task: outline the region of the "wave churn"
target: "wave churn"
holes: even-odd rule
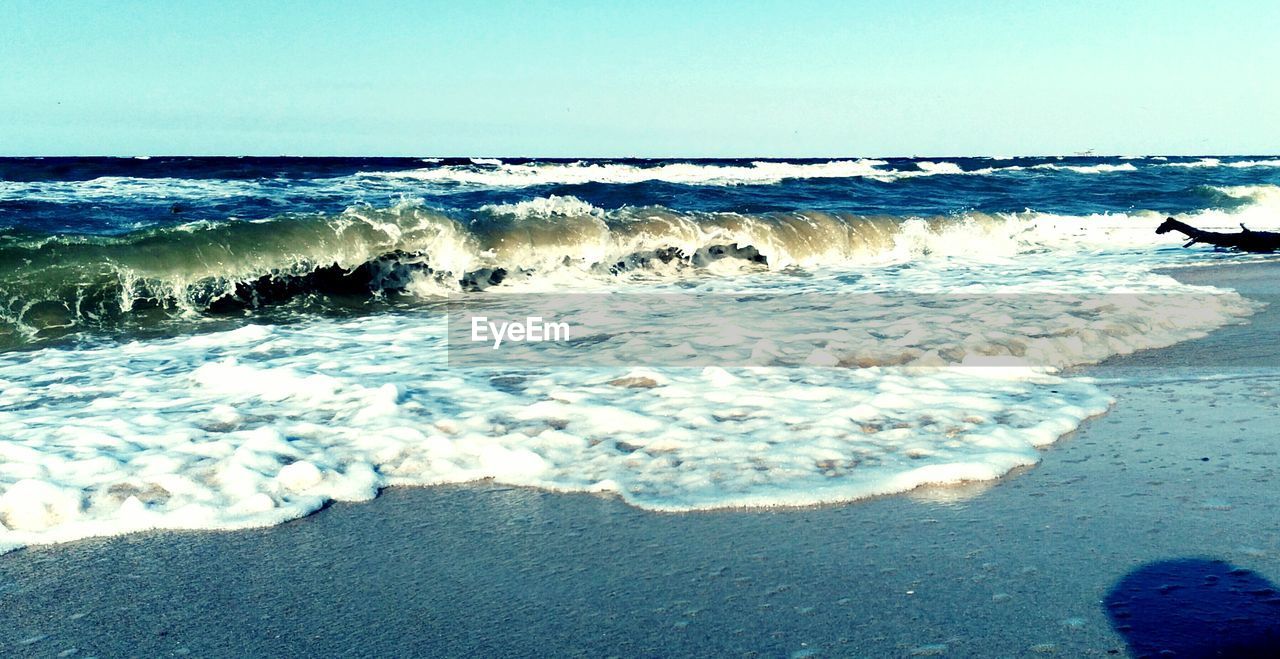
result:
[[[1058,369],[1186,340],[1251,313],[1253,306],[1230,292],[1184,286],[1154,271],[1162,265],[1220,260],[1226,255],[1185,251],[1151,231],[1167,213],[1207,228],[1276,227],[1280,160],[1254,156],[1233,158],[856,159],[800,162],[276,161],[201,159],[59,163],[7,160],[0,167],[0,317],[0,438],[0,548],[153,528],[243,528],[303,516],[330,501],[372,498],[380,487],[491,479],[554,490],[610,492],[647,509],[681,511],[740,506],[809,505],[901,492],[926,484],[988,480],[1037,461],[1039,450],[1113,402],[1096,384]],[[621,367],[450,368],[443,299],[498,300],[523,293],[674,294],[689,292],[796,299],[780,316],[791,338],[752,349],[758,365],[673,368],[635,363]],[[944,311],[960,319],[1002,313],[1017,322],[976,327],[922,317],[901,296],[1030,294],[1036,305],[959,304]],[[1043,367],[929,368],[929,354],[989,354],[993,346],[1040,355]],[[674,354],[715,354],[716,343],[695,328],[666,327]],[[812,301],[879,295],[871,313],[845,319]],[[1131,303],[1081,305],[1056,295],[1140,294]],[[625,334],[604,324],[596,336],[626,351]],[[663,309],[640,310],[640,319],[661,326]]]

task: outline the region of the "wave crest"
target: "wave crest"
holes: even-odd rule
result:
[[[624,281],[849,264],[882,265],[935,257],[1007,259],[1022,253],[1125,248],[1147,250],[1161,241],[1152,232],[1164,215],[1153,211],[1078,217],[1030,212],[929,217],[874,216],[809,210],[765,213],[689,212],[654,206],[604,210],[571,196],[552,196],[451,214],[409,200],[388,208],[355,207],[335,215],[291,215],[258,222],[199,223],[114,237],[41,237],[6,242],[0,249],[0,344],[17,345],[94,327],[251,310],[297,299],[386,298],[392,295],[439,296],[513,284],[552,289]],[[1275,226],[1280,187],[1263,185],[1211,189],[1233,204],[1186,218],[1206,228],[1232,228],[1242,221],[1259,230]]]
[[[884,180],[893,180],[905,176],[936,172],[906,172],[881,169],[888,162],[874,159],[859,159],[809,163],[756,161],[748,165],[718,165],[680,162],[646,166],[618,163],[552,163],[540,162],[513,164],[496,161],[401,171],[364,173],[359,176],[391,179],[404,178],[440,183],[471,184],[498,187],[514,187],[595,183],[624,184],[659,182],[698,185],[725,185],[770,184],[792,179],[863,177]]]

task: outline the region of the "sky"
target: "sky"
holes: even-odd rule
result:
[[[1100,154],[1280,154],[1280,2],[1188,0],[1078,2],[945,0],[812,2],[808,0],[525,2],[258,1],[102,2],[91,0],[0,1],[0,155],[350,155],[612,157],[754,157],[1033,155],[1095,151]]]

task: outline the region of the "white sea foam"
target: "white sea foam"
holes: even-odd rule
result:
[[[884,181],[941,174],[990,173],[998,169],[964,172],[953,163],[919,162],[920,169],[904,170],[885,169],[886,161],[866,159],[833,161],[817,163],[755,162],[749,165],[711,165],[690,162],[643,166],[629,164],[580,162],[507,164],[497,159],[475,158],[470,165],[435,165],[430,158],[422,161],[431,167],[402,171],[370,172],[306,182],[322,189],[358,196],[380,183],[388,184],[387,192],[395,192],[406,181],[512,187],[557,184],[605,183],[624,184],[654,181],[695,185],[718,185],[769,184],[791,179],[864,177]],[[109,176],[80,181],[0,181],[0,200],[21,200],[66,203],[81,200],[190,200],[248,196],[273,196],[282,193],[285,184],[299,184],[268,179],[256,180],[158,178]]]
[[[1187,168],[1207,168],[1218,167],[1222,164],[1219,158],[1203,158],[1196,161],[1167,163],[1162,166],[1166,167]]]
[[[0,200],[18,200],[63,203],[76,200],[102,200],[114,198],[134,200],[152,199],[156,200],[213,198],[261,193],[262,187],[260,182],[222,179],[142,178],[110,176],[81,181],[0,181]]]
[[[809,163],[757,161],[748,166],[678,163],[644,166],[614,163],[551,163],[499,164],[484,168],[452,166],[403,171],[366,173],[360,176],[379,178],[407,178],[431,182],[472,184],[500,187],[515,187],[555,184],[578,184],[591,182],[625,184],[652,181],[698,185],[732,185],[776,183],[787,179],[866,178],[884,181],[935,175],[986,174],[1003,171],[1017,171],[1024,168],[1016,166],[965,171],[955,163],[924,161],[916,162],[917,169],[898,170],[886,168],[887,161],[867,159]]]
[[[778,315],[786,339],[732,346],[697,327],[669,327],[667,354],[643,351],[605,318],[595,320],[596,335],[639,361],[726,352],[723,363],[759,363],[751,367],[449,368],[444,318],[430,311],[270,326],[95,347],[0,354],[0,549],[154,528],[224,529],[273,524],[312,512],[331,500],[365,500],[387,485],[425,485],[481,479],[565,491],[611,492],[635,505],[658,510],[814,504],[907,491],[921,484],[993,479],[1039,459],[1039,449],[1106,408],[1111,399],[1095,383],[1043,368],[1090,362],[1192,338],[1250,312],[1251,306],[1235,294],[1182,285],[1151,270],[1169,262],[1178,238],[1152,234],[1163,214],[1147,212],[1076,217],[1036,213],[974,216],[945,223],[911,220],[871,242],[832,241],[824,217],[800,215],[790,219],[820,229],[814,242],[777,240],[758,220],[727,214],[685,238],[679,216],[656,209],[621,219],[573,198],[556,197],[487,209],[525,222],[582,220],[583,238],[533,253],[480,250],[470,239],[429,232],[433,266],[462,270],[500,261],[544,268],[559,290],[592,288],[565,253],[597,258],[655,243],[653,230],[614,235],[611,225],[662,226],[664,242],[753,241],[797,277],[750,269],[730,277],[611,279],[613,290],[776,293],[881,294],[853,320],[801,307]],[[1200,227],[1275,227],[1280,198],[1274,185],[1221,188],[1249,204],[1183,216]],[[408,204],[390,212],[362,211],[341,220],[391,240],[409,227],[395,213],[432,227],[453,226]],[[1040,294],[920,311],[898,297],[900,293]],[[926,368],[942,355],[947,363],[986,364],[995,355],[1006,368]],[[642,326],[662,327],[664,308],[640,308]],[[1213,257],[1207,252],[1178,252],[1179,261]],[[1049,293],[1099,296],[1088,304]],[[1170,250],[1150,250],[1153,240],[1167,241]]]
[[[1237,210],[1236,213],[1257,211],[1273,214],[1280,212],[1280,186],[1263,184],[1261,185],[1224,186],[1216,186],[1212,188],[1226,195],[1238,199],[1246,200],[1250,203]]]
[[[1203,158],[1196,161],[1167,163],[1163,164],[1164,167],[1187,168],[1206,168],[1227,167],[1241,169],[1260,167],[1280,168],[1280,159],[1248,160],[1243,160],[1224,162],[1218,158]]]
[[[1092,174],[1136,171],[1138,169],[1130,162],[1118,164],[1103,163],[1092,165],[1062,165],[1050,163],[1046,163],[1032,166],[1031,169],[1067,171],[1084,174]]]
[[[1265,160],[1258,160],[1236,161],[1225,164],[1229,167],[1240,168],[1266,167],[1275,168],[1280,168],[1280,159],[1269,159]]]
[[[981,176],[1007,174],[1028,170],[1052,170],[1089,174],[1136,171],[1136,163],[1153,162],[1152,166],[1191,168],[1224,167],[1239,168],[1280,167],[1280,159],[1224,161],[1213,157],[1190,162],[1153,163],[1166,158],[1156,156],[1090,165],[1051,163],[1029,166],[1006,164],[999,159],[990,159],[995,165],[966,170],[955,162],[922,160],[896,168],[886,161],[867,158],[809,162],[756,161],[746,165],[673,162],[658,164],[605,163],[588,161],[565,163],[542,162],[508,163],[494,158],[473,158],[470,165],[442,165],[439,158],[421,158],[426,167],[418,169],[360,173],[328,179],[306,181],[306,185],[343,194],[358,195],[374,190],[391,194],[403,191],[404,183],[416,181],[506,188],[542,185],[568,185],[588,183],[630,184],[654,181],[680,184],[722,186],[772,184],[795,179],[862,178],[885,182],[932,176]],[[79,181],[0,181],[0,200],[30,200],[63,203],[80,199],[174,199],[189,200],[247,196],[269,197],[282,194],[286,186],[300,183],[269,179],[247,180],[111,177]]]
[[[915,164],[923,171],[932,174],[962,174],[966,172],[955,163],[947,162],[920,161]]]
[[[850,261],[811,266],[805,278],[758,274],[697,280],[702,291],[883,293],[884,305],[845,323],[808,308],[779,315],[790,339],[746,347],[766,366],[743,368],[616,367],[497,370],[446,366],[444,318],[430,311],[275,326],[249,326],[233,331],[74,350],[49,349],[0,355],[0,543],[7,548],[153,528],[235,528],[271,524],[312,512],[330,500],[367,500],[382,487],[481,480],[567,491],[611,492],[638,506],[660,510],[813,504],[907,491],[921,484],[991,479],[1038,460],[1038,450],[1108,406],[1110,398],[1093,383],[1026,366],[1082,363],[1197,336],[1250,310],[1238,295],[1180,285],[1149,270],[1162,256],[1118,250],[1097,219],[1037,215],[1026,221],[956,223],[948,235],[917,221],[897,235],[887,258],[905,258],[910,267],[888,269]],[[1108,297],[1092,308],[1046,295],[924,313],[894,302],[893,292],[1059,292],[1099,294],[1163,291],[1180,294],[1169,299],[1125,304]],[[1019,341],[1029,362],[1006,368],[917,368],[943,352],[981,357]],[[669,348],[703,354],[725,349],[720,335],[695,327],[672,327]],[[604,321],[598,329],[623,351],[636,349]],[[678,291],[688,286],[637,282],[636,290]],[[663,308],[640,309],[650,326],[662,326]],[[868,368],[823,368],[842,363],[868,363]]]
[[[961,217],[883,221],[842,214],[802,213],[750,216],[737,214],[679,213],[659,208],[600,209],[575,198],[554,196],[484,208],[489,212],[525,220],[552,220],[557,231],[553,239],[532,240],[518,224],[515,239],[500,239],[502,247],[458,259],[469,266],[520,268],[546,275],[554,271],[589,272],[601,264],[612,264],[633,255],[671,247],[689,255],[709,245],[750,245],[767,258],[767,267],[773,271],[796,267],[826,267],[849,263],[870,266],[912,262],[928,255],[1006,259],[1046,249],[1060,255],[1094,252],[1121,254],[1137,263],[1166,257],[1147,253],[1153,244],[1174,247],[1185,241],[1179,234],[1155,235],[1155,230],[1167,215],[1152,210],[1075,216],[1028,211],[1021,213],[971,213]],[[1280,186],[1259,185],[1216,188],[1222,193],[1248,201],[1237,208],[1205,210],[1178,216],[1182,219],[1209,230],[1237,230],[1242,222],[1255,229],[1280,229]],[[456,247],[471,250],[478,248],[460,240]],[[1179,258],[1198,258],[1198,251]]]
[[[309,513],[330,500],[363,500],[387,485],[422,485],[485,479],[557,490],[615,492],[635,505],[662,510],[811,504],[906,491],[922,484],[990,479],[1038,460],[1037,450],[1108,406],[1109,398],[1093,384],[1030,370],[945,369],[920,372],[895,368],[598,369],[524,370],[515,375],[443,366],[443,326],[438,317],[412,315],[239,330],[200,337],[77,351],[48,350],[0,361],[1,411],[0,542],[10,547],[152,528],[234,528],[270,524]],[[1148,309],[1119,310],[1097,318],[1110,336],[1158,342],[1178,340],[1186,326],[1153,331]],[[1100,347],[1082,330],[1052,340],[1063,354]],[[823,351],[836,351],[844,331],[817,329]],[[878,321],[881,333],[903,317],[891,315]],[[1211,324],[1223,318],[1201,314]]]
[[[510,215],[518,218],[539,217],[601,215],[603,211],[589,203],[572,196],[562,196],[553,195],[546,197],[538,197],[528,200],[510,204],[494,204],[482,206],[479,210],[497,215]]]
[[[440,322],[383,318],[275,329],[248,344],[240,336],[191,346],[180,340],[78,352],[42,351],[25,360],[0,363],[5,380],[0,503],[0,542],[13,546],[152,528],[237,528],[274,523],[311,512],[329,500],[363,500],[383,486],[467,481],[482,478],[559,490],[616,492],[636,505],[669,510],[745,505],[789,505],[848,499],[910,489],[920,483],[992,478],[1038,459],[1035,450],[1106,407],[1108,398],[1093,386],[1044,375],[995,380],[978,373],[940,371],[924,377],[898,371],[810,369],[738,369],[527,372],[498,386],[491,373],[443,368]],[[73,385],[43,375],[68,369],[86,375]],[[654,382],[638,388],[617,384],[621,376]],[[16,412],[37,402],[42,414]]]
[[[775,183],[786,179],[803,178],[845,178],[852,177],[895,178],[899,173],[878,168],[886,161],[863,159],[804,164],[798,163],[757,161],[748,166],[734,165],[706,165],[694,163],[672,163],[649,166],[613,163],[538,163],[518,164],[484,163],[487,167],[450,166],[404,171],[369,173],[362,176],[389,178],[407,178],[433,182],[476,184],[500,187],[599,182],[621,184],[651,181],[704,185],[728,185],[757,183]]]
[[[375,292],[403,290],[432,298],[488,284],[495,271],[503,286],[523,290],[561,290],[608,287],[641,280],[736,276],[757,271],[911,264],[925,257],[947,256],[1007,260],[1044,250],[1067,256],[1099,251],[1097,258],[1130,258],[1136,262],[1164,256],[1149,253],[1152,244],[1175,248],[1184,240],[1178,233],[1153,234],[1165,215],[1151,211],[1081,216],[1020,212],[911,219],[804,211],[751,214],[677,211],[659,207],[598,208],[572,196],[552,196],[481,207],[472,217],[448,215],[410,199],[385,209],[358,206],[328,217],[285,217],[254,223],[193,223],[149,238],[139,249],[78,244],[58,252],[56,262],[36,261],[45,254],[30,246],[33,260],[9,278],[29,303],[1,319],[28,337],[62,318],[25,314],[36,301],[67,304],[79,310],[83,299],[96,299],[85,314],[130,313],[136,300],[152,301],[172,310],[199,313],[219,298],[238,296],[261,280],[306,277],[320,268],[360,269]],[[1270,231],[1280,223],[1280,187],[1256,185],[1218,188],[1219,193],[1241,199],[1241,203],[1179,216],[1205,229],[1236,230],[1239,224]],[[68,269],[97,283],[93,290],[65,298]],[[1210,251],[1180,253],[1183,260],[1215,258]]]
[[[490,158],[474,158],[469,165],[440,165],[441,158],[421,158],[428,167],[407,170],[357,173],[349,176],[307,181],[306,185],[333,192],[357,196],[376,190],[390,195],[406,192],[403,184],[415,181],[508,188],[544,185],[568,185],[589,183],[630,184],[654,181],[680,184],[722,186],[772,184],[795,179],[862,178],[885,182],[932,176],[983,176],[1015,173],[1031,169],[1093,174],[1136,171],[1135,162],[1166,160],[1155,156],[1121,162],[1086,165],[1051,163],[1030,166],[1003,164],[966,170],[950,161],[918,161],[899,170],[886,161],[865,158],[806,163],[759,161],[744,165],[679,162],[650,165],[583,161],[570,163],[531,162],[516,164]],[[232,197],[274,197],[300,181],[119,177],[113,176],[81,181],[0,181],[0,200],[23,200],[64,203],[87,199],[158,200],[208,200]],[[1143,166],[1190,168],[1280,168],[1280,159],[1223,161],[1214,157],[1190,162],[1161,162]]]
[[[887,182],[927,176],[948,175],[987,175],[1023,171],[1027,169],[1052,170],[1089,174],[1137,171],[1132,161],[1118,164],[1070,165],[1047,163],[1028,167],[1019,165],[996,166],[965,170],[956,163],[945,161],[915,161],[915,169],[891,169],[887,161],[867,159],[806,163],[757,161],[748,166],[689,163],[671,163],[656,165],[636,165],[620,163],[593,163],[587,162],[506,164],[493,162],[473,163],[482,166],[446,166],[412,170],[362,173],[357,176],[375,179],[413,179],[428,182],[479,185],[498,187],[519,187],[539,185],[596,183],[629,184],[653,181],[697,185],[730,185],[771,184],[791,179],[864,178]]]

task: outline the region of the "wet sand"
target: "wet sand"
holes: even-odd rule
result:
[[[1036,653],[1076,656],[1124,655],[1128,634],[1177,632],[1142,627],[1103,604],[1115,585],[1150,562],[1196,557],[1222,560],[1268,579],[1280,579],[1280,488],[1275,484],[1280,465],[1280,362],[1272,353],[1280,327],[1280,304],[1248,321],[1174,348],[1135,355],[1081,372],[1099,378],[1118,402],[1113,410],[1046,450],[1041,465],[997,482],[811,509],[662,514],[637,510],[607,496],[552,493],[487,484],[387,491],[370,503],[340,504],[286,525],[242,532],[150,533],[23,550],[0,557],[0,654],[73,656],[302,656],[306,655],[547,656],[728,655],[751,656],[1019,656]],[[1183,281],[1229,286],[1263,298],[1279,291],[1280,265],[1254,264],[1180,270]]]

